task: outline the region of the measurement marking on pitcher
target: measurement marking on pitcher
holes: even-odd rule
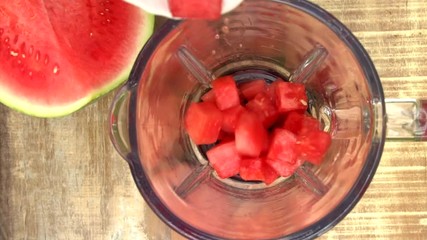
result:
[[[177,55],[181,63],[202,85],[206,85],[208,87],[213,77],[210,71],[206,69],[204,65],[185,47],[183,46],[178,49]]]

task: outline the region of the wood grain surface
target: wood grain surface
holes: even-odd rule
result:
[[[144,202],[133,181],[127,165],[114,150],[109,140],[107,128],[108,111],[114,92],[82,110],[64,118],[54,119],[42,119],[26,116],[0,105],[0,239],[109,239],[113,240],[130,239],[182,239],[179,235],[172,231],[156,217]],[[427,0],[316,0],[317,3],[333,14],[350,28],[369,52],[378,70],[387,97],[401,97],[427,98]],[[349,215],[333,229],[323,235],[320,239],[427,239],[427,142],[408,143],[388,142],[375,178],[363,198]]]

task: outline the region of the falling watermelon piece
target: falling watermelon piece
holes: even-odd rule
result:
[[[173,17],[191,18],[200,19],[218,19],[221,15],[222,4],[222,0],[168,0],[169,7]]]
[[[81,108],[102,95],[110,91],[126,80],[138,53],[153,31],[154,18],[139,8],[120,0],[83,1],[79,0],[72,1],[62,0],[12,0],[0,2],[0,101],[6,105],[30,115],[41,117],[56,117],[69,114]]]

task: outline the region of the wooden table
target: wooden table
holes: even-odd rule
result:
[[[158,219],[143,201],[132,179],[127,165],[114,150],[108,138],[107,125],[108,110],[113,94],[105,97],[76,113],[60,119],[41,119],[25,116],[0,105],[0,239],[161,239],[177,239],[181,238]],[[427,98],[427,0],[316,0],[316,2],[336,16],[352,30],[369,52],[381,77],[386,97],[402,97]],[[410,143],[387,142],[381,163],[374,179],[364,197],[350,214],[336,227],[320,238],[324,239],[427,239],[427,142]]]

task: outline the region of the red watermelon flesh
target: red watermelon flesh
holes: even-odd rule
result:
[[[9,106],[31,115],[43,117],[52,117],[66,115],[79,109],[96,98],[114,88],[124,81],[129,73],[138,53],[153,30],[153,17],[145,13],[141,9],[119,0],[88,1],[44,0],[12,0],[0,2],[0,101]]]

